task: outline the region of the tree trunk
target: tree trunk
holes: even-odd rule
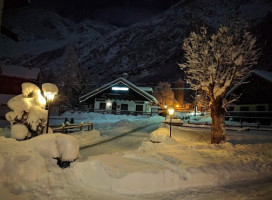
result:
[[[215,101],[211,102],[211,114],[212,120],[211,139],[211,144],[218,144],[225,141],[226,138],[225,133],[225,111],[223,107],[222,109],[222,99],[218,99]]]

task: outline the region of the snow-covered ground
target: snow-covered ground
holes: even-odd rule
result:
[[[272,177],[272,159],[271,155],[272,143],[272,133],[268,131],[227,131],[227,142],[220,145],[210,145],[209,129],[185,127],[172,127],[172,138],[169,138],[169,128],[168,124],[162,124],[157,130],[153,131],[149,138],[145,139],[137,150],[115,153],[115,146],[111,145],[112,153],[102,152],[93,156],[80,156],[78,160],[72,163],[70,168],[60,169],[57,165],[55,159],[41,156],[39,146],[34,140],[39,141],[42,136],[20,142],[10,138],[0,137],[0,181],[1,185],[0,194],[5,199],[192,199],[217,199],[222,196],[224,200],[229,196],[238,199],[248,197],[246,192],[241,195],[241,191],[250,191],[251,186],[249,185],[234,192],[226,191],[225,185],[232,189],[231,185],[246,181],[264,180]],[[125,120],[101,123],[107,125],[96,130],[71,134],[77,138],[81,147],[91,144],[96,138],[96,142],[100,142],[102,138],[118,136],[140,127],[163,121],[161,117],[148,118],[143,116],[138,119],[127,116]],[[265,183],[259,183],[255,188],[261,186],[256,194],[263,195],[261,199],[269,199],[272,195],[271,188]],[[253,199],[260,199],[259,196],[252,195]],[[203,195],[202,191],[207,192],[212,194]],[[104,116],[106,120],[114,116]],[[213,193],[214,187],[217,192]],[[99,119],[99,115],[94,119]]]

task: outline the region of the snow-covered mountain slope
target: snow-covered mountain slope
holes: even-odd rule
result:
[[[159,80],[176,80],[180,77],[179,69],[176,63],[182,61],[182,54],[181,49],[183,37],[188,35],[189,32],[198,28],[199,26],[204,25],[212,28],[216,28],[223,24],[231,25],[238,17],[242,22],[248,22],[254,26],[262,22],[272,11],[272,4],[268,1],[215,1],[211,0],[207,1],[200,0],[190,1],[182,0],[165,12],[158,16],[146,22],[137,24],[114,32],[108,35],[99,43],[90,50],[82,59],[84,64],[92,67],[92,74],[101,78],[101,82],[107,76],[111,79],[118,77],[123,72],[129,73],[131,81],[146,82],[155,82]]]
[[[116,28],[110,25],[105,25],[94,21],[86,20],[77,24],[73,21],[61,17],[57,14],[53,12],[41,9],[37,9],[30,7],[28,8],[23,8],[6,11],[3,16],[3,26],[7,27],[18,35],[20,41],[17,43],[4,36],[1,36],[0,55],[1,58],[18,58],[22,62],[26,62],[26,58],[32,58],[40,55],[45,52],[54,51],[63,47],[68,44],[75,44],[76,46],[80,46],[82,42],[90,42],[101,38],[105,33],[110,32]]]
[[[17,15],[24,17],[30,13],[37,17],[32,17],[29,23],[25,18],[22,25],[18,26],[18,16],[14,15],[14,23],[12,20],[5,22],[8,24],[16,24],[16,28],[23,35],[22,41],[18,43],[16,47],[6,40],[6,46],[1,46],[1,51],[8,47],[3,57],[18,58],[16,62],[19,62],[23,64],[30,63],[43,69],[52,68],[56,74],[63,61],[62,59],[64,47],[67,43],[71,43],[76,46],[81,67],[85,66],[84,73],[89,79],[90,86],[97,86],[114,79],[120,76],[124,72],[128,72],[130,80],[136,83],[155,83],[161,81],[173,81],[183,77],[177,63],[183,61],[181,48],[183,39],[193,30],[197,30],[198,26],[205,25],[212,29],[217,27],[221,24],[231,25],[237,19],[243,22],[248,22],[252,31],[259,37],[261,42],[266,43],[261,65],[266,67],[272,65],[271,51],[272,47],[272,42],[270,27],[272,19],[272,3],[268,0],[226,0],[222,1],[208,0],[182,0],[161,14],[144,22],[140,23],[124,28],[118,28],[108,25],[100,24],[95,22],[85,21],[78,24],[62,18],[55,14],[47,11],[43,12],[38,11],[34,12],[30,12],[26,10],[19,11]],[[26,24],[29,29],[23,30]],[[33,26],[39,28],[31,30]]]

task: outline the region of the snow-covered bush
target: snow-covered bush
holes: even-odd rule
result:
[[[26,138],[28,135],[28,130],[26,126],[22,124],[14,124],[13,126],[12,124],[11,131],[11,136],[12,138],[16,138],[17,140],[21,140]]]
[[[8,101],[7,105],[12,111],[6,113],[6,119],[10,122],[11,126],[11,136],[16,139],[21,140],[39,135],[44,133],[46,125],[48,112],[45,108],[46,102],[45,98],[41,95],[41,91],[38,86],[31,83],[22,83],[22,94],[14,97]]]

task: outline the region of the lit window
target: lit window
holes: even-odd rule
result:
[[[128,91],[130,89],[126,87],[112,87],[112,90],[119,91]]]

